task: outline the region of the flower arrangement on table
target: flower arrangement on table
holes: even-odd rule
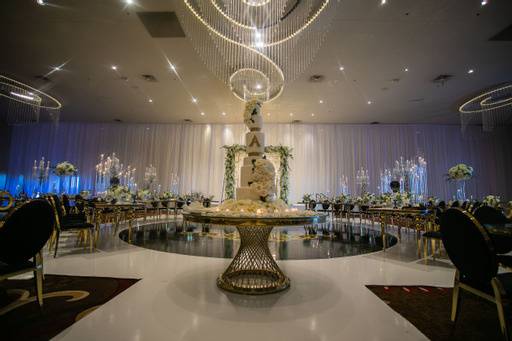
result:
[[[473,175],[473,171],[474,171],[472,167],[462,163],[461,163],[451,167],[448,171],[448,180],[459,181],[467,180],[471,179]]]
[[[57,164],[54,171],[54,174],[58,176],[65,176],[74,175],[78,173],[78,170],[74,165],[67,161],[64,161]]]
[[[160,197],[161,200],[168,200],[172,199],[177,198],[177,194],[176,196],[174,193],[166,191],[167,192],[163,192]]]
[[[484,204],[488,206],[496,208],[500,203],[501,201],[499,196],[492,195],[489,195],[485,196],[482,202]]]
[[[304,210],[299,210],[296,208],[289,208],[287,204],[282,200],[278,199],[272,202],[267,202],[248,200],[238,200],[228,199],[218,206],[207,208],[197,201],[185,208],[185,212],[198,213],[204,215],[208,215],[232,217],[301,217],[314,216],[318,214],[315,212]]]
[[[135,195],[137,200],[148,201],[153,200],[153,196],[150,190],[148,189],[141,189],[137,191]]]
[[[132,200],[132,194],[128,187],[126,186],[112,186],[106,191],[105,196],[105,201],[110,202],[114,201],[121,202],[131,202]]]
[[[306,203],[305,204],[309,203],[312,199],[312,194],[307,194],[307,193],[303,195],[302,199],[302,203]]]

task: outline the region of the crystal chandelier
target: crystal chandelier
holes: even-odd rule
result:
[[[178,16],[189,38],[209,69],[229,86],[234,95],[244,101],[256,98],[266,103],[276,98],[282,93],[285,83],[293,81],[309,66],[324,40],[330,23],[334,17],[339,0],[179,0],[177,8]]]

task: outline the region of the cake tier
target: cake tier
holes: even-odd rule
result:
[[[252,176],[253,171],[253,167],[252,165],[248,165],[246,166],[242,166],[240,170],[240,185],[243,186],[249,186],[249,182]]]
[[[250,120],[245,121],[246,125],[251,131],[256,130],[261,130],[262,126],[263,120],[261,115],[252,115]]]
[[[256,156],[248,156],[243,159],[243,166],[253,166],[253,160],[263,159],[262,158],[261,154]]]
[[[238,187],[240,188],[236,188],[236,199],[239,200],[248,200],[261,201],[260,197],[259,196],[255,191],[248,187]]]
[[[249,155],[262,154],[264,153],[265,140],[265,136],[264,133],[260,132],[251,131],[246,134],[246,151]]]

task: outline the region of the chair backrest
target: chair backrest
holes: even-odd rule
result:
[[[21,206],[10,214],[7,218],[2,228],[0,228],[0,261],[10,264],[26,261],[35,255],[46,243],[50,237],[53,230],[54,222],[54,212],[49,202],[43,199],[30,201]]]
[[[53,194],[51,196],[53,200],[53,203],[54,205],[60,220],[65,215],[65,211],[63,206],[60,200],[58,195]]]
[[[451,261],[460,272],[462,276],[479,283],[487,283],[497,274],[498,264],[494,250],[490,239],[486,231],[476,219],[468,213],[458,208],[450,208],[443,213],[440,220],[440,227],[442,239],[445,248]]]
[[[503,213],[499,210],[489,206],[484,206],[479,207],[475,210],[473,214],[480,224],[484,225],[487,224],[502,224],[510,222]]]

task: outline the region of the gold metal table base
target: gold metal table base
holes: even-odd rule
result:
[[[268,242],[273,226],[237,226],[240,236],[240,247],[235,257],[224,273],[219,276],[217,280],[217,284],[219,288],[232,292],[240,294],[244,294],[257,295],[275,293],[286,289],[290,286],[290,282],[289,278],[285,276],[273,258],[268,246]]]

